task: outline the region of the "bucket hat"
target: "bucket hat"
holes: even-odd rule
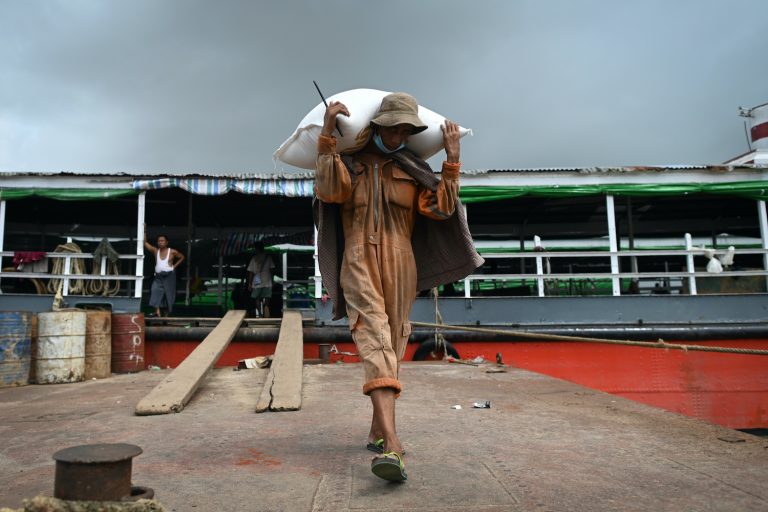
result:
[[[427,129],[427,125],[418,117],[418,104],[415,98],[407,93],[398,92],[389,94],[383,98],[379,110],[370,123],[380,126],[389,127],[401,124],[408,124],[414,127],[413,134],[419,133]]]

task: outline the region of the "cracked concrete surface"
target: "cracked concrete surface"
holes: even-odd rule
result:
[[[398,402],[398,430],[408,453],[405,459],[410,480],[403,484],[389,484],[379,480],[368,470],[372,454],[364,449],[371,411],[370,401],[359,393],[363,369],[357,364],[305,366],[301,411],[253,413],[268,370],[214,370],[181,414],[139,417],[132,414],[136,403],[166,375],[167,371],[147,372],[82,383],[0,389],[0,506],[19,507],[23,498],[53,493],[54,451],[85,443],[124,442],[139,445],[145,453],[133,460],[133,483],[154,488],[158,500],[170,510],[240,511],[437,510],[486,511],[637,510],[768,511],[768,441],[534,373],[510,368],[507,373],[489,374],[481,367],[407,362],[401,376],[406,389]],[[492,409],[472,409],[473,401],[491,400]]]

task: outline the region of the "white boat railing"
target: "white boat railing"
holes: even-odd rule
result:
[[[14,258],[16,251],[6,251],[5,241],[6,207],[7,200],[0,200],[0,279],[44,279],[63,280],[62,295],[68,296],[71,290],[70,281],[89,281],[93,280],[104,281],[128,281],[127,294],[121,295],[140,299],[142,295],[144,256],[144,243],[146,192],[141,192],[137,197],[136,235],[131,242],[136,244],[134,253],[126,254],[119,254],[119,260],[133,260],[135,263],[132,270],[127,270],[128,274],[107,274],[107,258],[102,258],[98,273],[84,274],[72,274],[72,259],[93,259],[93,253],[44,252],[46,258],[64,258],[64,267],[62,273],[38,272],[3,271],[5,267],[4,258]],[[103,239],[104,237],[85,236],[85,240],[92,241]],[[108,240],[125,242],[126,238],[107,238]],[[74,239],[68,235],[65,240],[70,244]],[[123,291],[121,285],[118,294]],[[130,283],[134,283],[132,291]]]
[[[122,295],[139,297],[143,280],[143,276],[131,269],[131,274],[107,274],[107,258],[101,258],[99,273],[80,274],[72,273],[72,261],[76,259],[87,260],[93,260],[93,253],[79,253],[45,252],[45,258],[57,259],[64,259],[63,273],[19,271],[10,271],[0,270],[0,279],[18,279],[63,280],[62,295],[67,297],[70,293],[70,282],[75,280],[124,281],[134,282],[133,293],[130,289]],[[132,254],[119,254],[119,261],[130,260],[136,261],[139,266],[143,265],[144,255]],[[0,251],[0,258],[13,258],[15,254],[13,251]]]
[[[560,281],[593,280],[612,280],[612,295],[622,295],[621,280],[633,280],[652,279],[678,282],[681,290],[683,279],[688,281],[687,294],[697,295],[696,278],[728,277],[764,277],[768,285],[768,269],[734,270],[726,269],[719,273],[696,270],[694,266],[694,257],[705,255],[704,248],[690,247],[690,236],[686,235],[687,249],[636,250],[554,251],[541,250],[518,252],[499,252],[482,254],[485,259],[500,259],[535,260],[536,273],[476,273],[464,278],[464,298],[472,298],[472,284],[487,281],[493,282],[526,281],[530,280],[536,283],[537,296],[547,296],[547,284]],[[632,258],[655,257],[680,257],[684,262],[679,265],[683,270],[657,271],[620,271],[618,263],[619,258]],[[605,272],[547,272],[544,264],[548,259],[575,258],[573,265],[579,265],[578,259],[603,259],[610,270]],[[756,249],[747,248],[734,250],[734,258],[749,255],[763,255],[764,260],[768,255],[768,249]],[[727,249],[714,249],[715,256],[721,256],[727,253]]]

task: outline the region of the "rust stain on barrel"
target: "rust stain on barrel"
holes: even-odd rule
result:
[[[111,373],[112,331],[111,327],[112,323],[112,314],[108,311],[87,311],[86,328],[85,367],[85,379],[97,378],[97,379],[110,377]]]
[[[128,313],[126,314],[112,314],[112,352],[111,357],[113,373],[130,373],[145,370],[145,325],[143,313]]]

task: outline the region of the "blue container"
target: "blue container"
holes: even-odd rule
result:
[[[20,386],[28,384],[31,364],[31,334],[32,326],[31,322],[32,314],[28,312],[0,312],[0,387]]]

